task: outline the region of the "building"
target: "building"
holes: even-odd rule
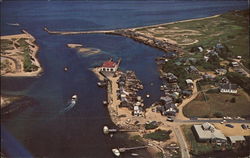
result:
[[[225,75],[227,72],[227,70],[225,69],[217,69],[215,70],[216,74],[221,75]]]
[[[243,137],[245,136],[229,136],[228,138],[230,143],[232,144],[230,145],[234,145],[238,143],[243,143],[247,140]]]
[[[189,86],[193,86],[194,83],[193,82],[191,79],[186,79],[186,84]]]
[[[235,84],[228,83],[226,84],[222,84],[220,88],[220,92],[223,93],[227,93],[236,94],[237,92],[237,85]]]
[[[238,62],[233,62],[231,63],[233,67],[238,67],[239,66]]]
[[[191,65],[192,66],[190,66],[184,69],[189,73],[194,73],[198,74],[199,72],[199,71],[196,67]]]
[[[214,126],[207,122],[200,125],[193,125],[192,128],[194,134],[197,140],[197,141],[204,142],[209,142],[207,141],[212,142],[221,143],[225,143],[227,142],[227,138],[224,135],[220,130],[216,129],[215,128]]]
[[[108,60],[110,61],[106,61],[102,64],[101,69],[101,71],[112,72],[116,72],[118,68],[118,64],[112,61],[112,59]]]

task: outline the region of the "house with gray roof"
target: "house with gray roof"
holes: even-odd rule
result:
[[[227,142],[227,139],[221,131],[217,129],[211,124],[207,122],[205,123],[204,123],[200,125],[193,125],[192,128],[194,134],[197,140],[197,141],[204,142],[208,142],[225,143]]]

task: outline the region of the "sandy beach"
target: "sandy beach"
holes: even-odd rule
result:
[[[23,30],[23,34],[1,36],[1,40],[8,40],[13,41],[13,48],[15,49],[8,50],[7,49],[5,54],[1,53],[1,57],[2,59],[6,59],[12,62],[12,69],[10,72],[1,73],[1,76],[16,77],[32,77],[40,75],[43,70],[37,57],[38,49],[39,51],[39,46],[35,43],[36,39],[30,34],[27,31]],[[21,39],[25,39],[25,43],[26,42],[29,44],[30,56],[33,59],[32,62],[36,67],[37,65],[37,69],[36,71],[26,72],[24,71],[23,60],[21,55],[18,54],[22,54],[22,50],[20,50],[20,47],[16,47],[16,45],[18,45],[17,41]],[[16,64],[14,68],[13,66],[14,64]]]

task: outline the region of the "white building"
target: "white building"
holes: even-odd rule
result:
[[[245,136],[230,136],[228,137],[230,142],[232,145],[237,143],[241,143],[246,141],[244,137]]]
[[[220,88],[220,92],[223,93],[227,93],[236,94],[237,92],[237,86],[238,85],[229,83],[227,84],[223,84]]]
[[[118,64],[117,64],[111,60],[107,61],[105,61],[102,65],[101,67],[101,71],[112,72],[116,72],[118,68]]]

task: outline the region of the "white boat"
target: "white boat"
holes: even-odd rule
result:
[[[77,99],[77,95],[73,95],[71,99],[71,102],[76,103]]]
[[[118,157],[119,157],[121,153],[120,152],[118,149],[112,149],[113,154]]]
[[[20,24],[16,23],[7,23],[7,25],[14,26],[20,26]]]

